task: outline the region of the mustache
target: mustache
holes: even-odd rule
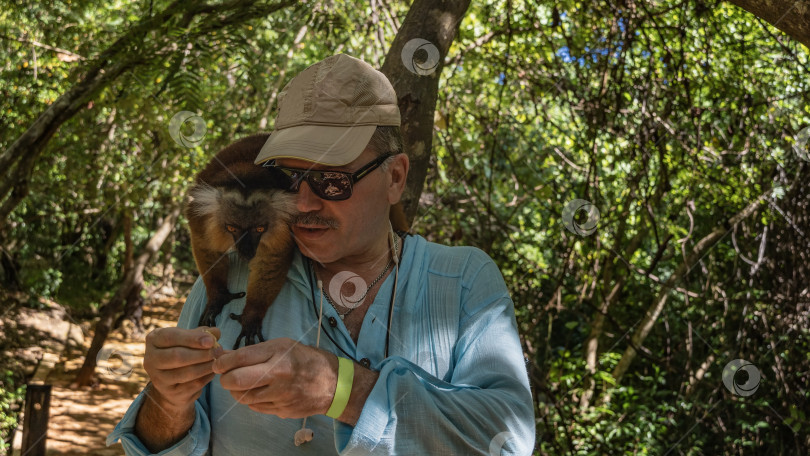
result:
[[[291,225],[312,225],[325,226],[331,229],[335,229],[339,228],[339,223],[334,219],[322,216],[315,213],[310,212],[308,213],[299,213],[294,215],[291,220]]]

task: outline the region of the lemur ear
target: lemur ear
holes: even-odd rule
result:
[[[203,182],[199,182],[190,189],[188,195],[188,208],[191,214],[198,216],[206,216],[217,212],[220,208],[220,204],[221,192],[217,189]]]

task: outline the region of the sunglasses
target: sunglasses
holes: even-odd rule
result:
[[[306,180],[314,194],[325,200],[336,201],[347,200],[352,194],[352,189],[354,184],[377,168],[392,155],[388,154],[379,157],[363,166],[353,173],[338,171],[329,171],[289,168],[277,166],[275,160],[270,161],[262,166],[274,171],[284,187],[293,192],[298,192],[302,181]]]

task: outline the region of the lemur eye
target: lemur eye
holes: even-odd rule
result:
[[[256,229],[257,233],[261,233],[265,232],[266,228],[267,227],[261,226],[256,227]]]
[[[227,231],[231,233],[235,233],[237,230],[235,226],[228,224],[226,226]]]

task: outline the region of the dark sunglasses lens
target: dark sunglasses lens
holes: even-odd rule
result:
[[[331,200],[335,201],[348,199],[352,195],[351,181],[345,174],[336,172],[311,172],[308,181],[312,187],[313,192],[320,197],[326,200]]]
[[[300,176],[294,171],[276,167],[268,167],[268,169],[276,186],[281,189],[289,191],[297,191],[300,181]]]

